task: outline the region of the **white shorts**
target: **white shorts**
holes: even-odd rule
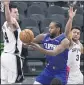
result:
[[[74,72],[69,74],[68,83],[69,84],[83,84],[83,73],[82,75],[81,71],[77,71],[79,72]]]
[[[15,83],[17,76],[17,69],[16,56],[14,54],[6,53],[2,53],[1,56],[1,84],[10,84]]]

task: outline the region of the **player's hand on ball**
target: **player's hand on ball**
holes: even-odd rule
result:
[[[29,46],[34,49],[36,50],[40,50],[41,48],[42,47],[38,44],[31,42]]]
[[[28,46],[31,44],[29,43],[23,43],[23,45]]]

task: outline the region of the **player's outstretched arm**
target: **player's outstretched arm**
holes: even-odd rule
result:
[[[11,16],[9,6],[10,0],[3,0],[2,2],[4,5],[5,10],[5,14],[6,20],[8,24],[9,27],[10,25],[10,27],[15,29],[15,28],[19,28],[19,26],[16,19]],[[15,26],[16,27],[14,27],[14,26]]]
[[[69,12],[68,10],[69,17],[68,21],[65,27],[65,33],[68,38],[69,38],[69,35],[71,31],[73,19],[75,15],[77,10],[73,11],[73,7],[70,7]]]
[[[56,47],[56,49],[52,50],[47,50],[39,46],[39,45],[35,43],[31,43],[31,47],[47,55],[55,56],[59,54],[69,47],[70,42],[69,41],[66,37],[64,40],[62,40],[61,44]]]
[[[8,0],[3,0],[2,3],[4,4],[5,12],[6,21],[9,23],[11,23],[11,17],[10,13],[9,6],[10,1]]]

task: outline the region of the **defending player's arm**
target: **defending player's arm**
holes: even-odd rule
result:
[[[15,28],[19,28],[19,26],[16,19],[12,17],[11,16],[9,6],[10,1],[8,0],[3,0],[4,5],[5,9],[5,14],[6,20],[8,24],[6,25],[10,26],[10,27],[15,29]],[[16,27],[14,27],[14,26],[15,26]]]
[[[7,0],[6,2],[4,1],[5,13],[5,17],[8,23],[11,23],[11,17],[9,7],[9,2]]]
[[[69,12],[68,10],[69,14],[69,18],[65,28],[65,33],[68,39],[70,40],[71,38],[71,34],[70,36],[72,25],[73,19],[75,15],[77,10],[73,11],[73,7],[70,7]]]
[[[56,47],[56,49],[52,50],[47,50],[41,47],[37,44],[34,43],[33,42],[31,46],[34,48],[47,55],[55,56],[59,54],[69,47],[70,42],[68,42],[70,41],[66,38],[62,40],[61,44]]]

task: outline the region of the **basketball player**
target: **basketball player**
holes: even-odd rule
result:
[[[56,81],[63,85],[65,85],[67,83],[67,79],[68,75],[67,76],[68,72],[67,65],[68,54],[68,50],[70,43],[71,42],[67,39],[66,35],[67,31],[65,31],[65,33],[60,34],[61,25],[59,23],[55,22],[51,22],[49,26],[49,33],[45,34],[41,34],[36,37],[34,41],[35,43],[31,43],[33,45],[31,46],[38,50],[45,54],[46,54],[46,59],[48,63],[47,63],[46,67],[42,73],[37,77],[35,82],[33,83],[36,84],[40,84],[44,85],[45,84],[50,85],[50,84],[52,80],[52,79],[56,78],[57,79]],[[73,9],[72,11],[70,7],[69,16],[69,20],[67,24],[72,21],[72,20],[75,15],[76,11],[73,12]],[[36,43],[40,43],[39,42],[43,43],[44,48],[40,47],[38,44],[34,44]],[[68,27],[67,25],[65,26]]]
[[[3,34],[4,36],[3,35],[4,39],[4,49],[1,55],[1,84],[12,84],[18,81],[22,78],[23,78],[22,75],[21,62],[21,58],[20,56],[22,48],[22,42],[20,41],[19,36],[18,36],[21,30],[19,25],[17,21],[19,19],[19,15],[17,7],[14,5],[8,3],[10,3],[9,0],[4,0],[3,3],[5,8],[5,12],[6,22],[5,21],[2,27]],[[18,65],[20,66],[17,66]]]
[[[69,19],[67,23],[65,31],[66,33],[66,35],[70,42],[70,45],[68,55],[68,63],[67,64],[70,69],[68,81],[68,84],[79,84],[77,85],[82,84],[83,84],[83,75],[80,70],[80,58],[81,54],[84,54],[83,47],[79,40],[80,36],[80,31],[81,33],[80,29],[81,31],[80,27],[77,26],[73,27],[72,28],[72,23],[73,19]],[[68,12],[71,13],[68,15],[72,16],[73,13],[72,12]],[[73,12],[73,7],[71,9]],[[69,35],[70,33],[71,35],[72,36]],[[75,14],[74,15],[75,17]]]
[[[71,31],[72,33],[72,38],[70,42],[71,42],[71,43],[68,55],[68,65],[70,69],[68,81],[68,84],[83,84],[83,75],[80,70],[80,58],[81,54],[83,51],[83,47],[79,40],[80,36],[80,28],[78,27],[72,27]]]
[[[35,84],[39,84],[46,85],[44,84],[50,85],[51,82],[53,78],[55,78],[63,84],[61,85],[65,85],[67,82],[67,71],[68,73],[67,68],[67,63],[68,55],[69,41],[66,37],[64,33],[60,35],[60,28],[61,28],[59,24],[55,22],[51,22],[49,26],[50,27],[49,30],[50,33],[46,34],[40,35],[41,37],[39,39],[39,34],[36,38],[37,38],[36,43],[37,41],[38,39],[41,40],[42,44],[43,42],[44,49],[39,46],[35,46],[38,48],[35,49],[37,49],[43,53],[46,54],[46,59],[48,63],[47,64],[43,72],[37,77],[35,82],[33,83]],[[31,43],[33,44],[35,43]],[[36,45],[38,44],[35,44]]]
[[[70,69],[68,81],[68,84],[83,84],[83,75],[80,70],[80,57],[82,52],[83,54],[83,47],[79,40],[80,36],[80,27],[77,26],[73,27],[72,26],[72,20],[70,20],[67,25],[66,30],[67,35],[70,34],[71,34],[71,39],[69,36],[68,38],[70,42],[70,46],[68,56],[68,64],[67,64]],[[73,9],[74,8],[70,9],[73,10]]]

